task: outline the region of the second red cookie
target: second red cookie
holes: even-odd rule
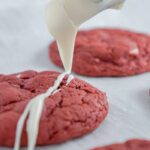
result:
[[[130,140],[124,143],[119,143],[121,144],[117,143],[119,144],[114,144],[106,146],[93,149],[94,150],[150,150],[150,141],[139,139],[132,139],[134,140]]]
[[[80,31],[78,34],[76,41],[74,56],[73,71],[79,74],[87,76],[99,77],[100,76],[125,76],[134,75],[150,71],[150,36],[129,31],[116,29],[93,29],[95,30],[84,31]],[[53,42],[50,46],[49,55],[53,63],[57,65],[58,66],[62,67],[62,62],[61,62],[57,47],[56,42]]]

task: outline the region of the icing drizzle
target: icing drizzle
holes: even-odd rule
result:
[[[69,74],[68,72],[65,72],[61,74],[57,77],[57,79],[52,87],[51,87],[44,93],[37,96],[30,101],[24,111],[21,117],[18,122],[16,134],[16,138],[15,143],[14,150],[19,150],[20,148],[21,136],[24,124],[26,119],[27,119],[27,125],[26,129],[28,138],[28,146],[27,150],[34,150],[35,147],[38,134],[39,128],[40,119],[41,117],[44,104],[44,103],[46,99],[47,98],[52,95],[59,91],[58,88],[60,85],[65,76]],[[72,81],[74,77],[71,75],[69,75],[69,76],[66,83],[67,85]],[[28,114],[30,116],[27,118]]]

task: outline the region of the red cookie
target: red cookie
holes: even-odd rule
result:
[[[48,97],[46,101],[43,109],[43,113],[41,118],[38,138],[37,145],[43,145],[60,143],[68,140],[82,136],[96,129],[102,122],[106,116],[108,112],[108,105],[105,93],[98,90],[85,82],[75,78],[66,87],[66,80],[65,78],[60,86],[60,90],[52,96]],[[44,92],[53,85],[59,73],[47,71],[48,72],[42,72],[28,71],[19,74],[7,75],[0,75],[0,146],[4,146],[13,147],[14,143],[17,123],[20,117],[28,102],[34,97]],[[22,136],[21,145],[23,146],[27,146],[27,135],[24,127]]]
[[[73,67],[73,71],[79,74],[87,76],[92,76],[96,77],[101,76],[126,76],[138,74],[150,71],[150,36],[143,34],[139,34],[137,33],[124,30],[114,29],[93,29],[95,30],[84,31],[80,31],[78,34],[75,47],[74,60]],[[59,56],[57,47],[56,42],[54,42],[50,45],[50,49],[49,54],[51,59],[54,63],[55,64],[62,67],[62,64]]]
[[[133,139],[135,140],[130,140],[122,144],[113,144],[108,146],[92,149],[95,150],[150,150],[150,141],[143,140]]]

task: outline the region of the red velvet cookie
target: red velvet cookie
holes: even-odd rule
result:
[[[76,42],[74,56],[73,71],[77,73],[82,75],[98,77],[99,76],[126,76],[138,74],[150,71],[150,36],[144,34],[140,34],[133,32],[124,30],[114,29],[93,29],[95,30],[84,31],[80,31],[78,34]],[[62,64],[59,56],[57,47],[56,42],[54,42],[50,45],[50,49],[49,54],[51,59],[54,63],[55,64],[62,67]]]
[[[102,147],[93,149],[94,150],[150,150],[150,141],[135,139],[134,140],[130,140],[122,144],[114,144],[107,146]]]
[[[102,122],[105,118],[108,112],[108,105],[105,93],[98,90],[85,82],[75,78],[66,87],[66,79],[63,80],[58,92],[46,99],[40,123],[37,145],[43,145],[60,143],[68,140],[82,136],[96,129]],[[17,74],[9,75],[0,75],[0,146],[4,146],[13,147],[14,143],[17,123],[20,117],[28,102],[34,97],[44,92],[53,85],[59,73],[47,71],[48,72],[42,72],[28,71]],[[27,146],[27,135],[24,127],[22,136],[21,145],[23,146]]]

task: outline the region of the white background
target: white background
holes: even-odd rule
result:
[[[107,93],[110,105],[110,111],[108,116],[104,123],[95,131],[92,133],[76,140],[71,141],[61,145],[37,148],[37,150],[86,150],[99,145],[103,145],[114,142],[120,142],[132,138],[150,138],[150,98],[149,94],[150,82],[150,73],[124,78],[92,78],[78,77],[87,81],[97,88],[101,89]],[[25,70],[33,69],[38,70],[53,70],[62,71],[51,63],[48,58],[48,45],[52,39],[47,30],[44,17],[44,10],[47,0],[0,0],[0,73],[2,74],[19,72]],[[89,28],[101,26],[108,26],[129,28],[141,32],[150,33],[150,0],[127,0],[126,4],[122,11],[117,11],[111,10],[103,12],[83,25],[82,28]],[[4,148],[0,148],[0,150],[4,150]]]

